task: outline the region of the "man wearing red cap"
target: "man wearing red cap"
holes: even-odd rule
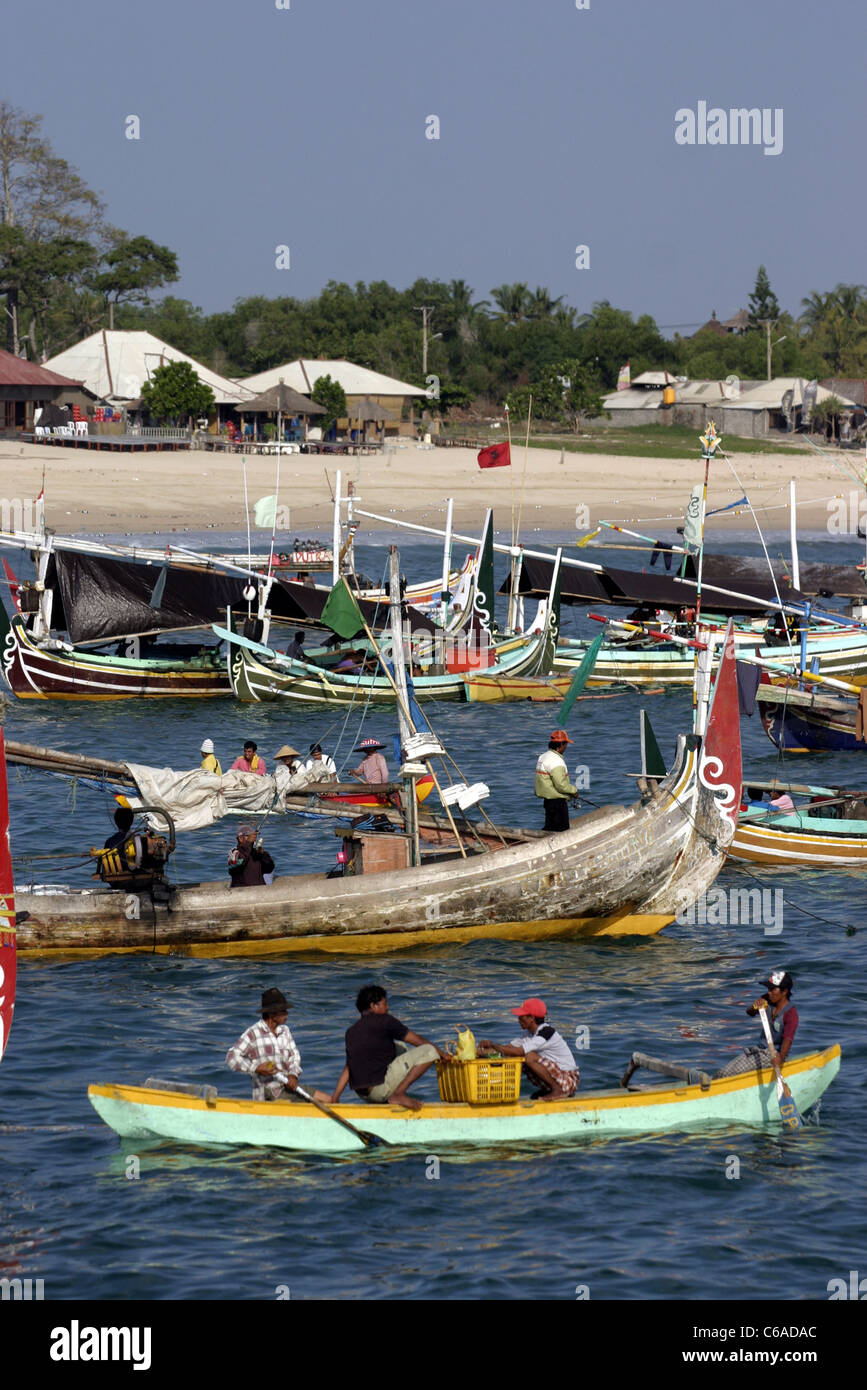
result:
[[[531,998],[509,1011],[518,1018],[522,1030],[529,1035],[525,1038],[517,1038],[507,1045],[494,1044],[489,1040],[482,1040],[478,1046],[479,1054],[483,1056],[493,1050],[505,1056],[524,1057],[524,1073],[538,1087],[533,1099],[550,1100],[563,1099],[572,1096],[578,1088],[580,1075],[571,1051],[562,1036],[546,1021],[547,1011],[545,1003],[540,998]]]
[[[563,729],[556,729],[551,734],[548,750],[539,757],[535,771],[534,794],[544,800],[545,812],[544,828],[546,832],[568,831],[570,827],[568,808],[568,800],[577,795],[578,788],[571,784],[563,754],[567,745],[573,742]]]

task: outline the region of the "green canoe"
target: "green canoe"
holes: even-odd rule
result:
[[[352,1124],[395,1145],[425,1145],[430,1153],[445,1145],[490,1145],[532,1142],[554,1143],[590,1136],[653,1134],[721,1126],[782,1128],[772,1069],[711,1081],[709,1088],[694,1084],[589,1092],[570,1100],[546,1102],[526,1100],[494,1105],[430,1102],[417,1112],[356,1101],[333,1108]],[[301,1102],[258,1102],[218,1097],[212,1088],[203,1088],[205,1095],[126,1085],[100,1084],[88,1088],[88,1097],[101,1118],[124,1139],[165,1139],[194,1144],[250,1145],[319,1153],[346,1152],[364,1146],[326,1115]],[[783,1073],[801,1113],[813,1106],[837,1074],[840,1064],[839,1044],[786,1062]]]

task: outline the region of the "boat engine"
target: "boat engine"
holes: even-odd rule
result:
[[[141,807],[140,811],[161,816],[168,823],[168,835],[159,835],[147,828],[140,832],[131,832],[120,846],[105,849],[90,848],[90,856],[96,860],[96,872],[93,877],[99,879],[112,888],[127,892],[135,892],[150,889],[166,882],[165,872],[168,861],[175,848],[176,842],[174,824],[168,813],[157,807]]]

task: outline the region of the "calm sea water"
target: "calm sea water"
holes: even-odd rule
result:
[[[290,1298],[572,1298],[582,1284],[594,1299],[825,1298],[827,1282],[865,1265],[867,1222],[858,1195],[867,1180],[864,1127],[867,912],[863,877],[789,870],[760,874],[764,886],[780,892],[782,933],[767,936],[760,925],[672,926],[656,939],[543,944],[487,942],[354,960],[295,956],[267,960],[104,959],[87,963],[21,962],[15,1023],[0,1075],[0,1263],[3,1275],[44,1279],[46,1298],[151,1299]],[[802,1049],[842,1043],[843,1070],[802,1135],[735,1131],[584,1142],[562,1148],[424,1153],[399,1149],[343,1158],[312,1158],[254,1150],[123,1143],[98,1121],[84,1094],[90,1082],[167,1075],[246,1095],[246,1081],[223,1068],[224,1051],[256,1017],[261,989],[276,984],[289,995],[307,1083],[331,1087],[342,1065],[342,1039],[359,985],[377,980],[387,987],[394,1012],[417,1030],[444,1042],[459,1023],[504,1041],[516,1032],[507,1009],[530,994],[540,994],[566,1037],[589,1027],[589,1047],[579,1055],[584,1089],[615,1084],[634,1048],[712,1069],[757,1032],[744,1011],[769,969],[783,965],[795,976]],[[201,738],[212,736],[225,766],[250,736],[268,760],[284,740],[301,747],[320,737],[342,766],[359,736],[358,718],[323,711],[244,707],[229,700],[198,704],[9,705],[6,736],[76,751],[173,767],[196,766]],[[489,782],[491,814],[513,823],[540,824],[531,781],[557,707],[452,705],[427,706],[435,725],[470,778]],[[592,803],[630,800],[638,763],[638,709],[645,704],[666,755],[690,718],[689,694],[583,700],[570,717],[574,761],[590,766]],[[112,800],[98,791],[14,769],[9,776],[14,855],[85,849],[109,834]],[[280,872],[327,869],[335,858],[332,830],[273,816],[264,831]],[[175,861],[178,878],[220,876],[235,833],[228,822],[180,842]],[[794,759],[787,767],[796,780],[867,782],[867,758]],[[743,722],[745,766],[756,779],[785,772],[756,720]],[[437,572],[437,547],[414,544],[402,549],[410,579]],[[59,863],[36,873],[37,881],[87,881]],[[390,742],[391,715],[378,710],[363,729]],[[363,569],[378,576],[382,552],[360,553]],[[573,610],[563,626],[574,633],[592,627]],[[731,867],[720,886],[755,886]],[[802,546],[806,558],[828,558],[819,542]],[[836,546],[833,557],[860,558],[855,547]],[[733,539],[724,548],[755,551]]]

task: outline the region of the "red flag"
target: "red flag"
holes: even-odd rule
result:
[[[511,466],[510,443],[506,441],[483,449],[477,454],[477,460],[480,468]]]

